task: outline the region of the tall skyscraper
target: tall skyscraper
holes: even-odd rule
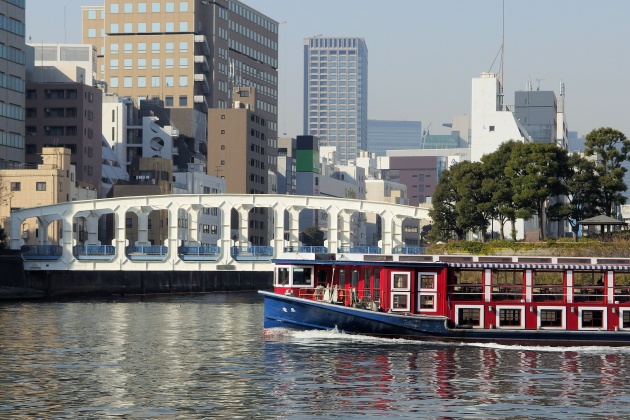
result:
[[[304,39],[304,133],[319,137],[321,146],[335,146],[337,151],[336,155],[339,162],[345,164],[357,157],[360,150],[367,150],[368,110],[368,51],[365,41],[361,38],[312,37]]]
[[[205,115],[209,108],[232,108],[232,90],[234,86],[254,86],[258,94],[257,108],[275,129],[277,121],[277,89],[278,23],[257,11],[236,0],[174,0],[132,1],[105,0],[103,7],[83,7],[83,42],[98,46],[97,78],[106,81],[110,92],[140,100],[151,98],[161,98],[169,110],[170,123],[185,135],[205,138],[207,121]]]
[[[0,100],[3,104],[0,108],[0,169],[11,168],[18,164],[24,163],[24,156],[25,112],[24,108],[25,98],[25,0],[0,0],[0,74]]]

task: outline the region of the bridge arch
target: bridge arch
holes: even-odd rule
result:
[[[102,270],[219,270],[223,269],[250,270],[265,266],[269,261],[287,251],[302,251],[299,240],[299,214],[306,209],[326,212],[326,252],[346,251],[354,246],[351,235],[353,215],[368,213],[378,215],[381,227],[379,250],[374,252],[391,253],[403,243],[402,227],[404,219],[416,219],[426,223],[430,221],[427,209],[388,203],[340,198],[311,196],[226,194],[208,195],[190,194],[128,197],[70,202],[13,211],[10,220],[10,243],[12,249],[20,249],[24,244],[21,229],[23,221],[33,218],[44,221],[59,220],[63,230],[58,246],[63,256],[57,260],[51,258],[44,263],[35,257],[26,261],[26,268],[54,270],[83,270],[92,268]],[[142,217],[141,230],[146,228],[146,216],[153,211],[167,212],[166,240],[156,248],[141,248],[147,245],[145,236],[131,244],[125,233],[127,213],[133,213]],[[197,237],[196,214],[204,208],[216,208],[221,219],[216,244],[199,244]],[[249,212],[256,208],[264,208],[268,214],[269,244],[249,244],[245,229],[248,225]],[[101,244],[98,239],[97,229],[102,216],[111,215],[113,238],[109,244]],[[79,241],[73,231],[73,225],[79,217],[83,220],[87,232]],[[239,217],[239,229],[233,231],[230,217],[234,211]],[[181,234],[182,229],[188,229],[184,239]]]

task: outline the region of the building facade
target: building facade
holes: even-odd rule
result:
[[[206,134],[206,118],[196,115],[193,111],[205,114],[209,108],[232,108],[232,89],[234,85],[256,87],[259,93],[257,108],[266,115],[271,127],[277,123],[277,95],[278,23],[237,0],[215,0],[211,1],[193,0],[157,0],[150,2],[106,0],[103,7],[83,7],[83,42],[94,44],[98,50],[97,78],[105,80],[110,91],[133,98],[137,103],[148,98],[160,98],[171,112],[168,124],[177,127],[183,135],[195,137]]]
[[[304,126],[303,133],[319,137],[321,146],[335,146],[338,162],[345,164],[356,158],[361,150],[367,150],[368,144],[368,51],[365,41],[361,38],[312,37],[304,39]]]
[[[100,192],[102,173],[102,127],[101,123],[102,93],[100,89],[80,83],[56,83],[28,83],[26,87],[26,162],[30,164],[42,164],[42,153],[44,147],[65,147],[71,151],[71,163],[76,166],[77,181],[84,183]]]
[[[378,156],[386,156],[386,150],[416,149],[421,147],[422,133],[422,125],[421,121],[404,121],[382,120],[368,120],[367,149],[370,153],[374,153]]]
[[[12,168],[24,163],[25,109],[24,111],[25,93],[25,65],[26,61],[25,46],[25,0],[0,0],[0,168]]]

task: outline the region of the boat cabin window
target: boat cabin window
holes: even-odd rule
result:
[[[622,272],[616,272],[614,277],[615,291],[614,290],[615,296],[614,300],[621,303],[625,303],[630,301],[630,273]]]
[[[352,270],[351,273],[351,287],[352,287],[356,288],[358,285],[359,275],[359,271],[357,270]]]
[[[492,300],[519,300],[523,298],[523,271],[517,270],[492,270],[492,283],[493,287],[492,292]]]
[[[284,286],[288,287],[293,286],[305,286],[312,287],[313,283],[313,267],[280,266],[276,268],[275,284],[278,286]]]
[[[344,287],[345,289],[345,269],[340,269],[339,272],[339,287],[343,289]]]
[[[381,269],[375,269],[374,272],[374,289],[376,290],[380,289],[380,283]]]
[[[563,327],[563,309],[540,309],[540,327]]]
[[[392,273],[392,290],[409,290],[410,283],[409,280],[409,273]]]
[[[630,310],[622,310],[622,328],[625,329],[630,329]]]
[[[534,286],[532,290],[533,296],[533,300],[536,302],[553,301],[564,301],[564,271],[535,271],[533,274],[533,284]]]
[[[370,289],[371,285],[371,271],[369,268],[365,268],[367,269],[364,269],[364,287],[366,290]]]
[[[519,308],[500,308],[499,311],[499,327],[522,327],[522,310]]]
[[[312,285],[312,269],[309,267],[293,267],[293,285],[308,285],[308,286]]]
[[[483,296],[483,290],[482,286],[483,274],[483,270],[453,270],[452,274],[449,277],[448,293],[453,301],[481,301]]]
[[[409,295],[404,293],[393,293],[392,296],[392,310],[403,311],[408,311],[409,309]]]
[[[477,308],[459,308],[457,314],[457,319],[456,321],[459,326],[470,326],[477,327],[481,326],[480,316],[481,314],[481,309]]]
[[[604,278],[605,272],[599,271],[575,271],[573,274],[574,296],[574,302],[599,301],[603,301],[605,292],[604,287]]]
[[[581,310],[581,317],[580,315],[581,323],[581,328],[604,328],[604,310],[588,310]]]

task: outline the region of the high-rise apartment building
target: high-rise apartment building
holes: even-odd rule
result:
[[[13,167],[24,162],[24,139],[25,127],[24,123],[25,113],[24,109],[25,95],[25,0],[0,0],[0,152],[0,169]]]
[[[335,146],[337,160],[343,164],[355,159],[361,150],[367,150],[368,122],[367,118],[368,90],[368,51],[365,41],[361,38],[312,37],[304,39],[304,134],[318,136],[321,146]]]
[[[155,0],[151,1],[123,0],[106,0],[101,7],[83,7],[83,41],[95,45],[98,50],[97,79],[103,79],[111,92],[130,97],[138,102],[148,98],[160,98],[169,110],[169,121],[165,124],[175,126],[183,134],[194,137],[205,136],[207,120],[206,115],[208,108],[232,108],[232,86],[254,86],[258,93],[258,108],[276,131],[277,117],[277,91],[278,23],[237,0]]]

